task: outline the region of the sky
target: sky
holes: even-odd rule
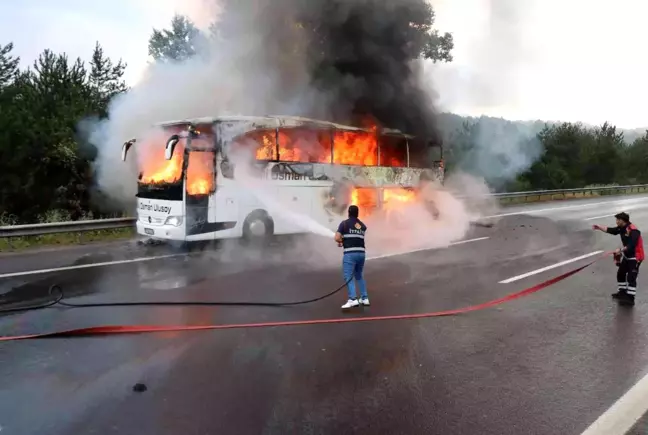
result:
[[[581,121],[592,125],[608,121],[622,128],[648,127],[648,112],[644,109],[648,96],[648,59],[644,47],[648,37],[648,27],[644,22],[648,14],[648,0],[624,0],[616,2],[605,0],[431,0],[436,10],[436,27],[443,32],[450,31],[455,39],[454,60],[451,64],[427,63],[425,79],[434,90],[440,109],[477,117],[482,114],[516,120],[532,120]],[[187,14],[200,25],[205,25],[204,0],[0,0],[0,46],[13,41],[15,54],[21,56],[23,66],[30,65],[46,47],[87,61],[96,42],[100,42],[106,54],[115,60],[122,58],[128,65],[125,79],[133,86],[142,75],[148,62],[148,39],[153,29],[167,26],[175,12]]]

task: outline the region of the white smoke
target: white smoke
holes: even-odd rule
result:
[[[536,136],[542,125],[524,124],[479,115],[502,116],[512,116],[517,119],[520,109],[526,105],[526,94],[528,90],[528,68],[536,59],[538,51],[528,27],[534,23],[534,8],[540,3],[535,0],[431,0],[438,14],[440,24],[453,29],[455,46],[453,62],[448,64],[434,64],[427,61],[425,67],[428,79],[442,90],[435,103],[443,110],[478,117],[467,119],[472,126],[463,134],[463,143],[452,143],[452,136],[456,134],[456,122],[446,128],[441,124],[446,139],[456,147],[464,146],[459,160],[454,162],[460,169],[480,177],[499,188],[529,168],[541,155],[542,145]],[[542,88],[541,83],[534,83],[535,88]]]
[[[276,218],[282,218],[301,230],[322,236],[332,238],[335,232],[310,217],[310,208],[300,208],[289,202],[279,198],[276,192],[276,186],[264,180],[258,176],[258,171],[253,168],[255,157],[253,151],[255,147],[241,146],[233,149],[228,155],[228,159],[234,166],[234,180],[238,188],[255,197],[258,202],[264,205],[265,210],[272,216]]]
[[[393,207],[387,206],[385,210],[370,212],[360,207],[360,217],[369,228],[366,241],[372,255],[391,255],[408,252],[419,249],[443,248],[465,237],[474,223],[487,214],[494,214],[497,209],[496,201],[487,195],[489,191],[483,180],[461,173],[450,175],[444,186],[434,182],[428,184],[419,191],[417,199],[404,201]],[[238,186],[256,198],[274,218],[281,218],[303,231],[308,232],[331,239],[334,233],[321,222],[317,222],[310,215],[310,205],[301,208],[280,198],[276,190],[281,188],[268,183],[259,177],[259,172],[254,165],[253,147],[242,146],[233,150],[229,156],[230,160],[235,166],[234,179]],[[320,255],[330,260],[330,255],[337,255],[336,251],[325,248],[332,242],[320,239],[309,239],[305,256],[315,245]],[[436,218],[431,211],[430,203],[440,212]],[[339,217],[340,221],[347,218],[345,210]]]
[[[95,164],[98,174],[97,182],[102,191],[123,204],[132,204],[135,193],[137,171],[132,159],[125,165],[120,159],[120,148],[123,142],[142,135],[155,123],[192,118],[231,115],[254,115],[299,113],[299,107],[315,100],[317,92],[307,87],[306,62],[299,62],[299,58],[292,54],[290,59],[293,63],[285,65],[285,51],[279,42],[268,38],[267,32],[272,29],[263,29],[256,11],[243,14],[229,14],[228,28],[234,29],[238,36],[235,43],[220,44],[215,40],[201,46],[198,55],[180,63],[151,63],[139,83],[126,93],[119,96],[110,102],[108,119],[99,122],[85,121],[82,129],[88,133],[89,141],[99,149]],[[206,13],[215,13],[210,6],[213,2],[206,2]],[[139,148],[135,144],[130,153],[137,153]],[[290,89],[286,89],[286,83],[290,83]]]

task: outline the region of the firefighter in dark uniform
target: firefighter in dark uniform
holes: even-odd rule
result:
[[[367,228],[365,224],[358,219],[359,209],[355,204],[348,207],[348,219],[341,222],[335,235],[335,240],[338,244],[338,246],[343,247],[343,274],[345,282],[348,281],[348,300],[341,308],[344,310],[361,305],[370,306],[366,287],[366,283],[363,277],[363,271],[365,260],[365,236]],[[360,301],[357,300],[356,290],[354,280],[358,283],[360,294]]]
[[[636,292],[638,271],[641,264],[644,259],[644,254],[643,243],[641,233],[637,227],[630,222],[630,218],[627,213],[623,212],[615,215],[617,227],[609,227],[594,225],[593,230],[599,230],[614,235],[620,235],[623,247],[616,250],[614,254],[616,263],[618,267],[617,277],[618,291],[611,296],[618,300],[620,304],[627,305],[634,305]]]

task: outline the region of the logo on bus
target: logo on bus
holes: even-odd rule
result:
[[[141,210],[157,212],[162,213],[170,214],[171,210],[171,207],[167,206],[162,206],[158,204],[154,204],[140,203],[139,205],[139,209]]]
[[[313,179],[313,177],[308,176],[295,173],[273,172],[271,174],[271,178],[274,180],[282,180],[291,181],[306,180]]]

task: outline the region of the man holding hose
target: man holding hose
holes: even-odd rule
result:
[[[620,235],[623,248],[618,248],[615,252],[615,261],[618,267],[617,277],[618,287],[618,291],[611,296],[623,305],[634,305],[635,301],[638,271],[640,265],[644,259],[644,251],[641,233],[637,227],[631,223],[629,215],[625,211],[615,215],[617,227],[609,227],[597,225],[593,225],[593,229],[608,233],[614,235]]]
[[[367,228],[365,224],[358,219],[359,213],[359,209],[355,204],[348,207],[348,219],[341,222],[335,235],[335,240],[338,244],[338,246],[343,247],[343,274],[345,282],[348,281],[348,301],[341,308],[344,310],[361,305],[370,306],[366,286],[363,276],[363,271],[365,260],[365,235]],[[354,278],[360,288],[360,301],[357,300]]]

